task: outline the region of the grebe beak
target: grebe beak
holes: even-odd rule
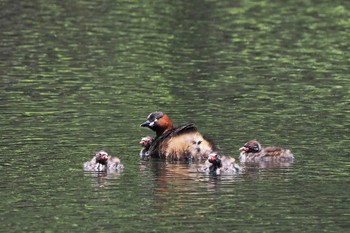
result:
[[[147,120],[141,124],[140,127],[148,127],[149,126],[151,122],[148,120]]]

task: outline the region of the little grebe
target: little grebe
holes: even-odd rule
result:
[[[93,158],[89,161],[85,162],[83,167],[85,171],[115,171],[120,170],[124,168],[123,164],[120,163],[120,159],[114,156],[110,155],[106,152],[104,150],[100,150],[102,151],[97,152]]]
[[[202,168],[202,172],[203,171],[207,173],[215,175],[228,174],[232,174],[236,173],[240,171],[240,166],[236,163],[234,158],[227,156],[223,156],[225,155],[220,156],[217,152],[212,152],[209,156]]]
[[[249,140],[244,146],[239,149],[241,152],[239,158],[241,163],[242,162],[257,162],[261,161],[270,162],[291,162],[294,160],[294,156],[290,150],[280,147],[270,146],[266,147],[262,147],[260,143],[258,141],[254,140]]]
[[[149,158],[149,154],[148,151],[150,147],[152,142],[153,142],[153,138],[151,136],[147,136],[140,139],[142,140],[138,143],[143,147],[140,152],[140,158],[144,160],[148,159]]]
[[[197,160],[206,159],[210,153],[214,151],[215,147],[214,143],[203,137],[201,134],[193,124],[188,124],[180,126],[174,128],[173,123],[169,116],[162,112],[153,112],[148,116],[146,121],[141,124],[141,127],[147,127],[156,132],[156,137],[152,142],[147,152],[152,157],[164,158],[170,160],[181,160],[192,159]]]

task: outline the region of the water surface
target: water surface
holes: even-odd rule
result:
[[[6,232],[256,232],[349,232],[350,205],[348,180],[350,171],[349,152],[350,81],[349,70],[350,4],[345,1],[164,1],[139,2],[127,1],[67,1],[1,1],[0,64],[0,124],[1,130],[0,153],[2,160],[0,219]],[[238,158],[238,148],[250,139],[256,138],[264,145],[278,145],[290,148],[298,159],[292,166],[270,167],[254,166],[244,169],[240,174],[229,176],[210,176],[196,172],[197,164],[139,161],[139,140],[144,136],[153,134],[150,130],[138,127],[152,111],[168,112],[176,124],[194,122],[202,133],[214,138],[222,153]],[[115,174],[99,174],[82,172],[82,164],[101,148],[118,156],[126,167],[123,172]]]

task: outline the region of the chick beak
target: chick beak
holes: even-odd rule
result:
[[[250,149],[244,146],[238,149],[241,151],[244,151],[246,152]]]

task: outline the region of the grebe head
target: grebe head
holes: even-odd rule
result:
[[[101,163],[99,164],[106,165],[107,163],[108,157],[108,153],[103,150],[100,151],[95,154],[96,158],[96,163]]]
[[[157,136],[157,137],[163,134],[164,131],[171,130],[173,127],[173,123],[169,116],[166,114],[162,112],[154,112],[150,114],[149,114],[146,121],[141,124],[140,126],[143,127],[147,127],[151,129],[156,132]]]
[[[149,148],[153,140],[154,139],[150,136],[147,136],[140,139],[142,140],[138,143],[141,144],[143,147],[148,148]]]
[[[241,151],[243,151],[249,153],[257,153],[261,151],[261,146],[259,142],[255,140],[251,140],[247,142],[244,146],[239,149]]]

